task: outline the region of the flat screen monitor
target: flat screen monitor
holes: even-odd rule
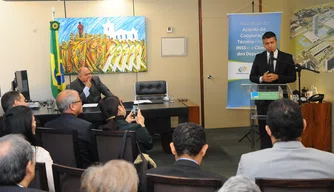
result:
[[[30,97],[29,86],[27,72],[26,70],[21,70],[23,71],[16,71],[15,74],[15,82],[17,90],[18,91],[25,97],[27,101],[30,101]]]

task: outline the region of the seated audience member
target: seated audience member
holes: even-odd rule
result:
[[[228,179],[224,184],[219,190],[218,192],[261,192],[260,188],[253,182],[246,177],[244,176],[238,175],[240,176],[234,176]]]
[[[19,105],[26,106],[28,105],[25,100],[26,100],[25,98],[20,92],[16,91],[9,91],[2,96],[1,101],[1,105],[3,109],[4,113],[5,112],[9,109],[15,106],[21,106]]]
[[[81,178],[81,191],[84,192],[137,192],[138,178],[136,170],[134,165],[124,160],[112,160],[103,165],[95,165],[90,167],[86,169]]]
[[[142,115],[139,108],[136,117],[133,117],[132,110],[126,117],[126,110],[119,98],[115,96],[105,97],[99,102],[100,109],[106,120],[106,124],[99,127],[103,129],[115,130],[119,130],[123,131],[125,130],[136,131],[136,139],[142,152],[144,153],[148,150],[153,149],[153,143],[151,135],[148,132],[145,126],[145,119]]]
[[[83,168],[85,168],[92,164],[94,157],[92,144],[92,140],[90,130],[93,126],[92,123],[77,117],[82,111],[82,103],[80,99],[79,95],[76,91],[72,90],[64,90],[57,95],[56,102],[58,108],[62,114],[55,119],[46,123],[43,127],[50,128],[62,129],[71,130],[76,129],[78,133],[79,145],[80,153],[82,160],[83,164]]]
[[[35,161],[34,157],[35,155],[31,146],[22,136],[14,134],[10,134],[0,138],[0,192],[38,192],[41,190],[27,188],[34,178],[35,174]]]
[[[101,92],[104,96],[108,97],[113,95],[110,91],[102,82],[99,78],[98,76],[92,76],[90,70],[86,67],[81,67],[78,72],[78,78],[70,84],[70,89],[76,90],[80,95],[80,97],[83,103],[98,103],[101,99]]]
[[[194,123],[188,122],[179,124],[175,129],[172,136],[172,142],[170,143],[170,147],[176,161],[174,163],[171,167],[160,167],[148,170],[147,173],[160,174],[160,175],[175,176],[194,178],[216,178],[221,180],[225,183],[226,178],[220,175],[199,169],[208,148],[208,144],[206,142],[206,135],[204,129],[200,126]]]
[[[48,151],[41,147],[35,146],[36,144],[35,138],[36,124],[32,111],[29,107],[23,106],[18,106],[11,108],[6,112],[2,121],[0,125],[0,137],[9,134],[19,134],[23,135],[26,140],[35,148],[36,152],[36,162],[45,163],[47,175],[49,190],[53,192],[54,190],[54,186],[52,168],[53,161]]]
[[[273,147],[271,148],[249,153],[242,155],[239,164],[237,175],[243,175],[254,181],[257,178],[269,178],[292,179],[305,179],[328,178],[334,178],[334,154],[322,151],[312,148],[305,148],[301,142],[303,130],[306,128],[306,121],[303,119],[300,107],[293,101],[286,99],[280,99],[271,103],[268,110],[266,122],[267,121],[266,130],[272,141]]]

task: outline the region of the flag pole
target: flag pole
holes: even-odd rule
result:
[[[66,66],[66,70],[69,74],[69,84],[68,88],[71,89],[71,85],[72,79],[71,81],[71,76],[72,70],[70,73],[68,69],[68,63]],[[64,17],[67,18],[67,11],[66,4],[66,0],[63,1],[64,5]],[[73,67],[72,68],[73,70]]]
[[[53,6],[52,8],[52,21],[56,20],[55,19],[55,11]]]

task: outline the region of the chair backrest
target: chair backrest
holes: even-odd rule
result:
[[[49,152],[52,158],[54,163],[55,163],[72,167],[82,167],[82,162],[80,154],[78,139],[78,133],[76,129],[70,130],[60,129],[44,128],[38,127],[36,130],[36,134],[40,141],[41,146]]]
[[[147,173],[146,177],[147,179],[147,192],[202,192],[214,192],[218,190],[222,185],[223,184],[221,180],[213,178],[188,178],[182,177],[168,176],[155,174]]]
[[[256,178],[255,182],[260,188],[262,192],[310,192],[308,191],[317,192],[333,192],[334,190],[334,179],[276,179],[260,178]]]
[[[118,159],[118,154],[119,154],[122,141],[124,135],[124,131],[105,131],[93,129],[92,131],[94,136],[94,140],[96,148],[96,159],[101,162],[106,162],[113,159]],[[135,131],[128,131],[126,136],[126,140],[123,159],[132,162],[136,159],[138,152],[136,151],[138,151],[136,147],[136,135]]]
[[[165,81],[138,81],[140,82],[135,82],[134,86],[135,92],[135,100],[147,100],[145,99],[152,100],[163,100],[164,97],[168,96],[168,83]]]
[[[35,169],[35,176],[33,181],[29,184],[29,188],[40,189],[40,190],[49,191],[47,176],[46,171],[45,163],[36,162]]]
[[[84,171],[84,169],[77,168],[65,166],[57,164],[53,164],[52,167],[55,186],[55,191],[58,192],[80,192],[81,180],[81,176]]]

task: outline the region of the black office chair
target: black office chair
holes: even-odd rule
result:
[[[223,184],[221,180],[213,178],[188,178],[182,177],[168,176],[155,174],[147,173],[146,177],[147,179],[147,192],[202,192],[214,192],[218,190],[222,185]]]
[[[81,176],[84,171],[84,169],[77,168],[65,166],[57,164],[53,164],[52,167],[55,186],[55,191],[58,192],[80,192],[81,180]]]
[[[40,141],[42,147],[47,150],[50,154],[52,158],[54,163],[56,163],[72,167],[77,167],[82,168],[82,162],[80,154],[78,138],[78,134],[77,130],[73,129],[73,130],[58,129],[44,128],[38,127],[36,130],[36,134]]]
[[[159,101],[163,102],[164,97],[168,96],[168,84],[166,81],[162,81],[158,80],[160,81],[142,81],[136,82],[134,86],[135,92],[135,100],[144,100]]]
[[[122,140],[124,135],[124,131],[107,131],[97,130],[93,129],[92,131],[94,136],[94,141],[96,148],[96,159],[101,162],[106,162],[113,159],[118,159],[120,158],[126,160],[130,162],[134,162],[138,154],[138,151],[136,145],[136,135],[135,131],[128,131],[126,137],[126,141],[124,151],[122,157],[119,157]]]
[[[278,179],[260,178],[256,178],[255,182],[258,185],[262,192],[311,192],[309,191],[316,192],[333,192],[334,190],[334,178],[332,179]]]
[[[35,167],[35,176],[33,181],[29,184],[29,188],[40,189],[40,190],[49,191],[47,176],[46,171],[45,163],[36,162]]]

